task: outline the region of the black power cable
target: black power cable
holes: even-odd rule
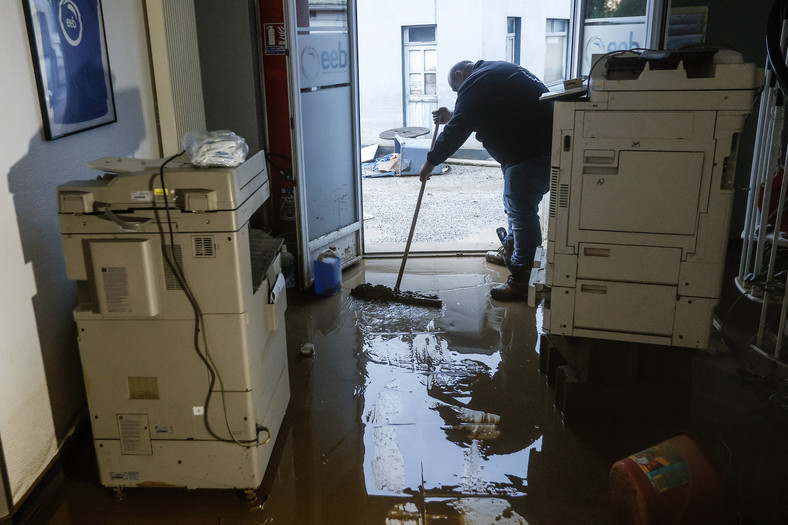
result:
[[[164,200],[170,243],[168,247],[164,237],[165,233],[160,220],[157,221],[162,239],[163,252],[168,265],[185,294],[195,314],[194,341],[194,349],[206,367],[210,377],[208,392],[204,403],[203,412],[204,423],[209,434],[217,440],[223,442],[231,443],[248,448],[252,448],[268,443],[271,438],[270,430],[259,424],[256,430],[258,435],[260,431],[265,430],[268,435],[265,441],[261,442],[257,439],[251,440],[238,440],[234,435],[230,427],[225,396],[225,390],[222,378],[210,354],[208,344],[204,319],[202,310],[187,281],[183,270],[175,257],[175,245],[174,233],[170,214],[169,195],[164,178],[164,167],[171,161],[185,153],[183,151],[168,158],[160,165],[158,173]],[[225,423],[230,439],[218,435],[212,428],[209,421],[209,407],[217,379],[220,387]],[[200,340],[202,341],[204,352],[200,348]]]
[[[292,164],[292,159],[285,155],[278,153],[274,152],[270,152],[265,154],[266,160],[270,163],[272,167],[276,169],[283,178],[288,181],[292,181],[294,180],[292,172],[292,168],[289,169],[280,167],[276,161],[275,163],[272,157],[276,157],[284,160],[291,164]]]

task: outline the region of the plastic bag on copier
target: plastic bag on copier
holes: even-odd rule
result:
[[[182,145],[190,157],[192,165],[202,167],[236,167],[245,161],[249,148],[244,139],[230,131],[222,130],[220,131],[192,131],[185,134],[182,139]]]

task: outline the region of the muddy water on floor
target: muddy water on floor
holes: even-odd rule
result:
[[[376,261],[345,275],[345,290],[336,296],[291,306],[287,317],[290,349],[306,341],[315,344],[315,357],[292,360],[293,396],[291,408],[295,487],[309,477],[309,493],[319,511],[300,514],[299,519],[328,522],[333,519],[361,522],[409,523],[411,513],[441,521],[454,516],[489,515],[496,522],[524,523],[524,518],[511,507],[510,498],[521,498],[529,493],[529,464],[534,453],[542,452],[544,418],[553,423],[557,417],[538,389],[544,388],[535,367],[538,360],[537,328],[542,312],[520,305],[492,304],[488,290],[501,276],[475,261],[464,271],[465,263],[411,260],[402,290],[438,293],[445,305],[440,309],[363,301],[349,297],[348,291],[361,282],[393,286],[399,262]],[[303,464],[305,456],[320,464],[317,473]]]
[[[356,325],[363,338],[359,357],[366,373],[363,387],[364,467],[367,492],[371,495],[389,495],[405,493],[432,495],[524,495],[527,485],[527,466],[531,450],[541,447],[541,433],[534,427],[504,434],[507,398],[515,392],[507,392],[503,380],[504,368],[511,364],[502,362],[511,332],[505,325],[507,310],[492,305],[476,286],[464,284],[442,293],[446,306],[440,313],[430,309],[352,302],[350,308],[356,316]],[[533,317],[520,322],[535,325]]]
[[[354,302],[348,292],[363,281],[394,286],[400,260],[367,261],[343,272],[343,292],[328,298],[288,291],[287,331],[291,401],[258,500],[243,503],[230,491],[166,489],[134,489],[123,502],[112,501],[98,483],[93,450],[87,435],[84,456],[79,459],[79,476],[71,475],[62,492],[34,524],[46,525],[71,523],[154,524],[381,524],[528,523],[532,525],[613,524],[607,476],[614,461],[662,441],[682,429],[691,406],[702,427],[711,426],[718,411],[723,425],[742,420],[749,404],[733,405],[738,418],[730,419],[730,406],[716,399],[721,384],[729,386],[733,369],[710,375],[690,401],[687,359],[663,348],[652,349],[663,358],[644,360],[638,384],[604,390],[586,402],[589,416],[568,426],[554,407],[556,393],[538,371],[541,312],[520,304],[490,303],[488,290],[507,275],[479,258],[409,259],[402,290],[438,293],[444,302],[443,310]],[[316,351],[309,357],[299,354],[301,344],[312,343]],[[708,356],[699,367],[714,372],[714,358]],[[753,463],[751,471],[764,470],[763,463]]]

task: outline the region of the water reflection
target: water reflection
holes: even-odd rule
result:
[[[492,523],[504,525],[527,525],[527,521],[513,510],[507,501],[499,498],[488,498],[467,497],[459,499],[428,499],[425,506],[427,510],[423,511],[414,504],[410,502],[395,505],[389,512],[385,521],[386,525],[423,525],[425,517],[428,523],[437,522],[449,524],[465,524],[474,523],[485,524]]]
[[[536,337],[536,320],[532,310],[518,309],[518,314],[491,304],[486,294],[471,286],[440,293],[446,305],[443,311],[393,304],[379,304],[350,300],[347,308],[355,314],[356,326],[362,338],[359,360],[365,384],[357,393],[363,395],[364,469],[367,494],[384,496],[521,496],[526,494],[529,462],[532,452],[542,452],[542,439],[538,422],[525,420],[526,415],[517,413],[512,400],[526,395],[521,375],[525,356],[532,355]],[[410,523],[408,508],[400,505],[388,523]],[[453,507],[455,516],[466,502]]]

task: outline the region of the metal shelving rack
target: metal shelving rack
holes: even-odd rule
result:
[[[753,348],[776,360],[780,360],[784,353],[788,307],[788,263],[778,260],[778,252],[788,247],[788,233],[781,230],[788,192],[788,177],[782,175],[788,170],[786,153],[783,144],[785,101],[786,93],[768,56],[764,88],[761,94],[758,124],[751,173],[744,227],[742,234],[743,245],[739,271],[735,281],[738,288],[747,298],[761,304],[760,320]],[[766,323],[771,310],[781,307],[777,332],[772,335]],[[785,65],[786,42],[788,38],[787,23],[783,19],[779,42],[781,54],[780,60]],[[777,201],[773,201],[773,195],[777,190],[779,194]]]

